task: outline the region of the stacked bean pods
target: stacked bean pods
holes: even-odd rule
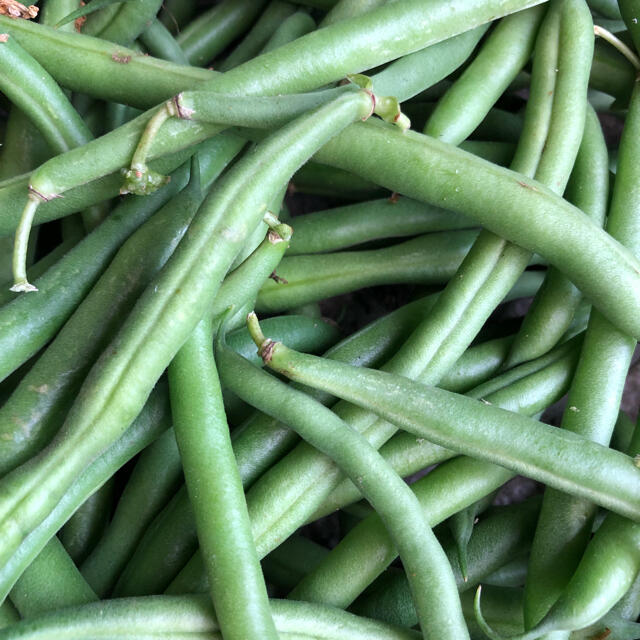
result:
[[[57,638],[291,640],[640,639],[640,426],[635,426],[634,355],[640,323],[640,0],[146,0],[46,0],[38,7],[0,0],[0,361],[0,640]]]

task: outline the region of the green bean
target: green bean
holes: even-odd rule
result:
[[[104,29],[100,31],[100,38],[111,41],[115,43],[127,46],[131,46],[138,36],[145,31],[145,30],[154,19],[162,3],[162,0],[134,0],[121,4],[117,12],[109,23]]]
[[[400,237],[435,231],[441,231],[470,228],[473,224],[461,216],[405,198],[394,200],[386,198],[316,212],[296,217],[295,222],[295,232],[286,256],[333,251],[378,239],[392,237]]]
[[[398,547],[407,572],[421,628],[425,637],[463,638],[468,637],[460,609],[450,565],[422,513],[415,497],[400,478],[367,441],[364,437],[315,400],[255,368],[224,346],[220,333],[215,355],[224,365],[221,370],[225,385],[265,412],[278,417],[297,431],[309,443],[331,457],[359,488],[380,515]],[[249,327],[255,340],[260,327]]]
[[[491,34],[474,60],[438,103],[437,107],[430,117],[424,131],[428,135],[456,144],[460,143],[472,133],[528,60],[531,54],[538,29],[546,10],[546,6],[540,6],[520,12],[503,19]]]
[[[316,29],[315,20],[305,11],[299,11],[287,17],[271,36],[262,49],[260,53],[266,53],[286,44]]]
[[[303,576],[317,565],[328,551],[326,548],[300,535],[294,534],[262,560],[262,566],[267,581],[283,589],[292,589]]]
[[[35,59],[28,54],[20,45],[17,39],[5,34],[0,39],[0,59],[2,63],[0,77],[0,87],[9,100],[20,108],[36,126],[56,153],[61,153],[74,147],[82,145],[89,141],[92,137],[83,120],[71,105],[68,99],[56,83]]]
[[[180,458],[173,431],[168,430],[142,453],[121,496],[109,525],[104,534],[80,567],[82,575],[101,598],[109,593],[148,525],[166,503],[169,496],[178,488],[182,475]]]
[[[563,275],[557,269],[551,268],[542,287],[537,294],[523,322],[506,363],[508,367],[536,357],[551,348],[568,327],[581,299],[580,291]],[[587,112],[583,139],[567,189],[566,198],[586,213],[598,224],[604,223],[608,196],[608,155],[603,133],[597,115],[591,107]]]
[[[637,0],[619,0],[618,4],[620,13],[621,13],[627,28],[637,51],[640,51],[640,7]]]
[[[370,181],[364,180],[349,172],[318,164],[311,161],[300,168],[292,178],[289,189],[293,193],[300,192],[305,194],[320,195],[332,198],[338,197],[347,200],[359,200],[382,196],[386,191]]]
[[[211,604],[206,597],[197,595],[176,597],[162,596],[116,600],[75,607],[40,616],[36,619],[23,621],[0,633],[1,640],[28,639],[54,637],[66,640],[100,636],[105,637],[118,637],[127,640],[141,640],[150,636],[175,640],[186,640],[190,638],[221,640],[218,624]],[[413,631],[362,618],[328,607],[306,603],[271,600],[270,604],[279,635],[284,640],[307,638],[311,640],[416,640],[421,636]]]
[[[505,587],[520,587],[524,585],[526,579],[528,564],[528,556],[523,555],[487,576],[482,582],[486,585]]]
[[[640,519],[640,507],[629,486],[640,481],[640,473],[629,457],[568,432],[561,432],[525,417],[442,390],[426,386],[387,372],[356,368],[343,363],[327,362],[315,356],[293,352],[280,343],[267,342],[260,350],[268,366],[301,383],[320,388],[357,405],[369,407],[377,414],[409,431],[443,446],[499,464],[552,486],[591,500],[627,517]],[[504,443],[497,451],[492,444],[496,439]],[[561,467],[555,463],[560,455],[566,464]],[[424,408],[429,407],[428,418]]]
[[[13,606],[9,601],[5,601],[0,607],[0,629],[10,625],[18,621],[20,617]]]
[[[621,10],[615,0],[587,0],[590,7],[604,16],[611,19],[620,19],[621,15]]]
[[[468,556],[470,573],[465,577],[457,557],[456,545],[445,542],[444,547],[454,572],[458,589],[461,593],[472,588],[482,580],[514,557],[524,554],[530,547],[532,535],[532,528],[540,507],[540,500],[534,498],[523,503],[493,509],[482,519],[475,529],[469,541]],[[350,609],[355,613],[394,624],[410,627],[416,624],[415,613],[407,597],[406,579],[401,573],[387,572],[376,581],[368,592],[357,600]]]
[[[225,0],[218,5],[203,13],[182,30],[176,39],[191,65],[204,66],[212,60],[249,27],[264,5],[267,0]]]
[[[596,41],[595,46],[590,81],[590,86],[615,98],[614,105],[627,105],[633,88],[636,72],[633,66],[622,54],[606,43]]]
[[[287,335],[289,340],[295,342],[298,350],[306,352],[319,352],[324,351],[337,342],[340,333],[336,326],[330,322],[319,319],[298,315],[287,315],[266,319],[262,325],[273,335]],[[262,366],[262,360],[257,355],[254,343],[246,327],[246,325],[227,334],[227,342],[235,351],[258,366]]]
[[[82,26],[82,31],[88,35],[97,36],[108,26],[120,9],[120,3],[114,3],[88,14],[86,22]]]
[[[263,218],[266,205],[298,166],[333,135],[353,121],[369,115],[372,99],[365,91],[345,96],[294,121],[271,136],[228,173],[222,186],[211,193],[159,278],[147,288],[128,317],[118,335],[94,367],[65,423],[52,442],[41,454],[3,479],[5,490],[2,508],[3,525],[1,557],[5,563],[20,543],[47,515],[78,473],[93,459],[117,440],[141,409],[149,392],[179,347],[212,303],[222,278],[250,232]],[[83,401],[89,394],[91,402]]]
[[[66,552],[59,540],[54,536],[41,551],[38,556],[24,572],[11,591],[11,601],[23,618],[30,618],[48,611],[54,611],[61,608],[88,603],[97,600],[96,596],[80,575],[77,568]]]
[[[637,551],[640,540],[640,525],[616,514],[609,514],[599,528],[590,542],[572,577],[559,597],[545,615],[530,629],[518,638],[537,638],[555,631],[571,631],[584,628],[596,622],[610,610],[630,588],[640,569],[640,561]],[[491,638],[501,638],[484,623],[480,609],[480,590],[476,596],[476,612],[478,620],[486,634]],[[636,455],[640,450],[640,430],[636,429],[629,451],[630,455]]]
[[[459,566],[464,580],[468,581],[468,544],[472,534],[475,522],[482,513],[491,506],[496,494],[489,494],[472,505],[452,516],[447,523],[455,541]]]
[[[180,31],[180,29],[190,21],[197,11],[197,2],[194,0],[164,0],[159,16],[163,24],[173,32]]]
[[[281,311],[336,295],[379,284],[402,283],[443,284],[452,277],[477,235],[477,231],[457,231],[428,234],[387,248],[365,251],[341,252],[334,254],[285,258],[278,269],[278,277],[282,278],[283,282],[268,281],[263,285],[256,304],[256,310],[271,313]]]
[[[223,62],[218,65],[218,70],[224,72],[250,59],[260,52],[262,48],[284,20],[294,13],[296,6],[281,0],[271,0],[261,15],[247,34]]]
[[[160,386],[151,394],[143,410],[125,434],[76,478],[72,485],[48,516],[23,542],[8,562],[0,568],[0,581],[2,585],[0,592],[0,601],[3,601],[19,577],[34,560],[47,543],[80,505],[110,477],[121,467],[166,430],[169,426],[169,409],[166,397],[166,385]]]
[[[76,565],[80,564],[94,547],[106,528],[113,508],[115,497],[114,479],[112,478],[104,484],[101,488],[88,498],[65,524],[60,531],[58,536],[66,551]]]
[[[189,65],[184,53],[169,31],[158,19],[154,19],[151,23],[140,36],[140,40],[151,54],[162,59],[178,64],[185,65]]]
[[[337,22],[363,14],[384,4],[386,0],[340,0],[330,9],[319,26],[323,28]]]
[[[209,317],[199,323],[191,336],[173,359],[168,370],[175,432],[185,475],[185,481],[192,502],[200,544],[206,565],[211,596],[222,633],[230,639],[261,638],[276,638],[277,634],[269,608],[266,587],[253,542],[243,489],[231,445],[216,366],[211,349],[213,326]]]
[[[266,553],[277,545],[306,520],[321,517],[359,498],[359,493],[354,486],[340,486],[328,499],[324,498],[340,480],[336,469],[303,445],[271,469],[248,493],[248,504],[254,525],[254,533],[260,554]],[[576,348],[568,353],[566,349],[558,349],[555,358],[545,358],[538,368],[526,368],[527,375],[500,375],[501,382],[495,384],[493,393],[483,396],[485,400],[531,415],[560,398],[568,388],[577,356]],[[383,448],[390,461],[401,472],[411,473],[433,462],[446,459],[447,455],[442,449],[419,438],[411,437],[396,435],[397,441],[390,440]],[[171,586],[172,591],[180,593],[187,583],[200,582],[201,565],[195,555]],[[343,583],[362,589],[366,584],[360,584],[352,577]],[[444,517],[446,518],[486,494],[482,493]],[[489,478],[493,478],[494,466],[485,462],[485,469]],[[384,569],[384,565],[367,574],[370,580]],[[353,570],[363,558],[351,564],[346,570]],[[292,476],[299,478],[294,486],[290,480]],[[314,515],[314,511],[323,498],[324,502]],[[326,573],[330,575],[338,568],[334,566]],[[371,559],[379,559],[381,555],[376,552]],[[366,434],[375,442],[376,432],[373,436]],[[370,565],[371,561],[367,560],[364,565]]]
[[[130,580],[136,581],[141,574],[146,579],[146,574],[135,568],[147,566],[151,561],[147,553],[153,557],[156,564],[169,555],[168,573],[171,577],[161,579],[158,589],[164,589],[195,548],[195,531],[186,492],[182,491],[179,499],[183,502],[171,505],[170,509],[176,511],[176,517],[169,513],[159,517],[159,521],[148,534],[135,561],[131,562],[127,571]],[[346,339],[328,351],[327,356],[365,366],[379,360],[382,354],[391,352],[403,339],[433,302],[435,296],[428,296],[386,316]],[[233,434],[233,444],[244,486],[250,486],[258,476],[292,447],[297,442],[288,428],[262,414],[250,420]],[[411,442],[401,442],[398,448],[391,442],[385,452],[397,469],[411,473],[435,456],[442,460],[442,448],[424,443],[417,443],[419,454],[407,454],[408,444],[416,448],[415,438],[410,438]],[[473,380],[478,380],[498,369],[501,363],[500,354],[505,350],[497,344],[499,350],[498,354],[492,354],[489,366],[482,366],[478,360],[485,360],[488,350],[486,346],[479,349],[478,356],[473,358],[473,374],[467,385],[473,386]],[[180,549],[189,549],[188,554],[177,568],[173,567],[181,561],[163,548],[154,549],[157,543],[153,539],[156,534],[170,550],[175,548],[177,539],[183,539]],[[514,298],[526,294],[540,282],[535,277],[523,279],[522,285],[513,289],[511,294]],[[152,592],[153,588],[146,582],[144,587],[132,587],[132,591],[123,589],[123,594],[136,595]],[[538,396],[528,389],[526,393],[513,392],[518,396],[534,399],[539,404]],[[358,499],[359,491],[347,498],[343,504]],[[459,373],[455,376],[459,384],[464,384],[465,376]],[[179,533],[170,530],[164,531],[164,527],[178,527]],[[233,345],[234,334],[230,333],[229,342]],[[264,323],[265,328],[271,324],[268,318]]]
[[[595,310],[590,319],[583,352],[562,421],[563,427],[604,445],[608,444],[616,422],[625,381],[636,341],[614,327]],[[588,502],[547,490],[540,520],[536,534],[529,576],[525,591],[525,628],[529,629],[541,620],[564,589],[576,568],[589,539],[596,507]],[[640,124],[640,92],[635,92],[625,129],[624,140],[621,144],[621,163],[609,214],[608,231],[637,254],[640,246],[636,222],[640,197],[635,183],[637,170],[634,143]]]
[[[175,176],[174,182],[150,199],[130,199],[122,203],[104,223],[71,250],[36,282],[40,293],[36,296],[17,298],[0,309],[0,321],[2,341],[2,357],[0,361],[0,377],[4,378],[37,351],[52,338],[86,294],[113,256],[120,244],[177,191],[181,185],[186,171],[182,171]],[[69,286],[71,278],[74,286]]]

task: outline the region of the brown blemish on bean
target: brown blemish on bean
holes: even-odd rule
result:
[[[131,60],[131,56],[129,55],[123,55],[115,53],[111,55],[111,59],[115,62],[121,64],[128,64]]]

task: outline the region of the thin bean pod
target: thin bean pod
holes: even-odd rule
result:
[[[464,140],[474,131],[497,100],[503,93],[528,60],[532,52],[537,32],[547,7],[543,5],[519,12],[503,19],[489,36],[477,56],[460,77],[439,101],[424,130],[425,134],[441,139],[453,144],[458,144]]]
[[[268,366],[303,384],[321,388],[358,405],[370,407],[378,414],[417,435],[425,437],[442,446],[451,446],[458,451],[500,464],[578,496],[583,496],[620,514],[635,519],[640,519],[640,506],[629,487],[640,482],[640,472],[629,457],[568,432],[561,432],[530,419],[462,396],[407,380],[386,372],[357,368],[341,363],[327,363],[321,358],[291,351],[281,344],[265,341],[260,350]],[[496,440],[506,443],[500,452],[491,443]],[[566,462],[562,465],[556,464],[560,457]]]
[[[140,40],[149,52],[154,56],[181,65],[188,65],[187,59],[184,53],[167,28],[159,21],[159,20],[154,19],[141,35]]]
[[[77,568],[58,539],[55,535],[47,544],[24,572],[11,591],[10,600],[23,618],[31,618],[48,611],[55,611],[62,608],[89,603],[97,600],[97,596],[82,578]]]
[[[279,0],[272,0],[265,9],[247,34],[229,55],[217,67],[219,71],[224,72],[252,58],[260,52],[262,48],[284,20],[294,13],[295,8],[293,4]]]
[[[109,593],[148,525],[166,503],[169,497],[177,490],[182,478],[182,468],[173,430],[168,430],[142,453],[122,494],[110,523],[103,536],[80,567],[81,573],[97,594],[102,598]]]
[[[100,38],[111,41],[115,43],[127,46],[131,46],[138,36],[140,36],[154,19],[162,4],[162,0],[131,0],[121,4],[117,12],[109,23],[104,29],[100,31]]]
[[[265,44],[260,53],[266,53],[286,44],[312,31],[316,28],[315,20],[305,11],[299,11],[286,18]]]
[[[76,478],[72,485],[48,516],[23,542],[8,562],[0,568],[0,581],[2,585],[0,592],[0,602],[4,600],[13,586],[22,574],[31,564],[48,542],[81,504],[122,466],[157,438],[170,426],[169,410],[165,385],[161,385],[151,394],[143,410],[125,434]]]
[[[573,631],[587,627],[597,622],[619,601],[632,585],[640,569],[640,558],[637,551],[640,546],[640,525],[611,512],[605,519],[590,542],[573,575],[560,596],[542,619],[532,628],[517,637],[523,640],[537,638],[555,631]],[[480,587],[476,594],[476,616],[484,632],[492,639],[501,639],[500,635],[494,632],[483,619],[480,607]],[[637,455],[640,450],[640,429],[636,429],[629,451],[629,455]]]
[[[530,548],[533,526],[540,507],[540,499],[533,498],[522,503],[494,509],[483,518],[475,528],[469,541],[468,550],[469,572],[466,579],[458,562],[456,545],[449,542],[443,544],[454,572],[458,589],[461,593],[473,588],[485,577],[501,567],[514,557],[524,554]],[[402,573],[394,572],[390,575],[384,574],[372,586],[370,591],[358,599],[350,609],[357,614],[412,628],[416,623],[415,614],[407,597],[407,588],[406,579]]]
[[[222,633],[229,639],[263,638],[274,639],[278,637],[269,608],[266,587],[253,542],[243,489],[231,445],[218,375],[211,348],[213,329],[211,318],[206,318],[199,323],[190,337],[171,362],[168,370],[174,428],[197,526],[198,537],[207,570],[210,592]],[[252,371],[259,371],[249,364]]]
[[[296,217],[294,225],[295,231],[287,256],[334,251],[378,239],[392,237],[399,237],[428,232],[470,228],[474,224],[462,216],[406,198],[401,198],[393,202],[386,198],[316,212]]]
[[[182,30],[178,36],[177,41],[183,50],[190,64],[198,66],[205,66],[229,45],[233,40],[244,32],[250,25],[266,3],[266,0],[225,0],[198,17]]]
[[[456,231],[430,234],[382,249],[311,256],[299,256],[284,259],[278,268],[278,277],[282,278],[283,282],[267,281],[262,287],[255,306],[258,311],[269,313],[277,312],[368,286],[383,284],[415,283],[428,284],[443,284],[453,276],[476,237],[477,231]]]
[[[220,333],[216,351],[218,360],[224,359],[223,376],[224,383],[240,395],[244,389],[244,399],[264,411],[283,420],[314,446],[331,457],[359,488],[382,518],[398,546],[409,580],[421,627],[425,637],[464,638],[468,636],[457,596],[451,567],[421,511],[419,503],[403,481],[365,439],[317,401],[254,368],[222,343]]]
[[[312,513],[340,480],[337,469],[306,445],[302,445],[272,468],[248,491],[248,503],[259,553],[265,554],[278,545],[306,520],[317,518],[358,499],[359,493],[352,490],[338,491],[322,504],[317,513]],[[503,375],[504,384],[495,385],[495,391],[484,399],[531,415],[552,403],[564,394],[569,385],[577,354],[575,348],[572,353],[559,357],[548,366],[545,362],[541,371],[529,371],[529,375],[519,378],[511,385],[511,379]],[[406,437],[398,436],[400,442],[394,444],[392,439],[385,451],[390,461],[402,469],[422,460],[417,466],[423,467],[438,457],[444,458],[442,451],[419,438],[408,442]],[[171,585],[171,591],[180,593],[188,585],[201,583],[202,566],[197,554]],[[326,576],[336,571],[340,577],[343,569],[353,572],[350,579],[337,580],[335,591],[339,593],[344,587],[355,589],[352,599],[366,586],[352,577],[361,573],[358,568],[362,557],[345,567],[330,563]],[[365,580],[371,580],[386,567],[377,565],[370,572],[365,568]],[[444,517],[451,515],[485,495],[472,493],[470,500]],[[364,563],[365,567],[377,562],[381,556],[377,551]],[[493,478],[494,465],[484,464],[488,479]],[[289,479],[293,476],[299,479],[294,485]],[[375,444],[376,438],[365,432]]]

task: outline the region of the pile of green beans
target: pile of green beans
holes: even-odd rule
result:
[[[62,638],[290,640],[640,640],[640,425],[634,353],[640,336],[640,0],[214,0],[204,4],[195,0],[44,0],[36,7],[0,0],[0,436],[0,640]]]

